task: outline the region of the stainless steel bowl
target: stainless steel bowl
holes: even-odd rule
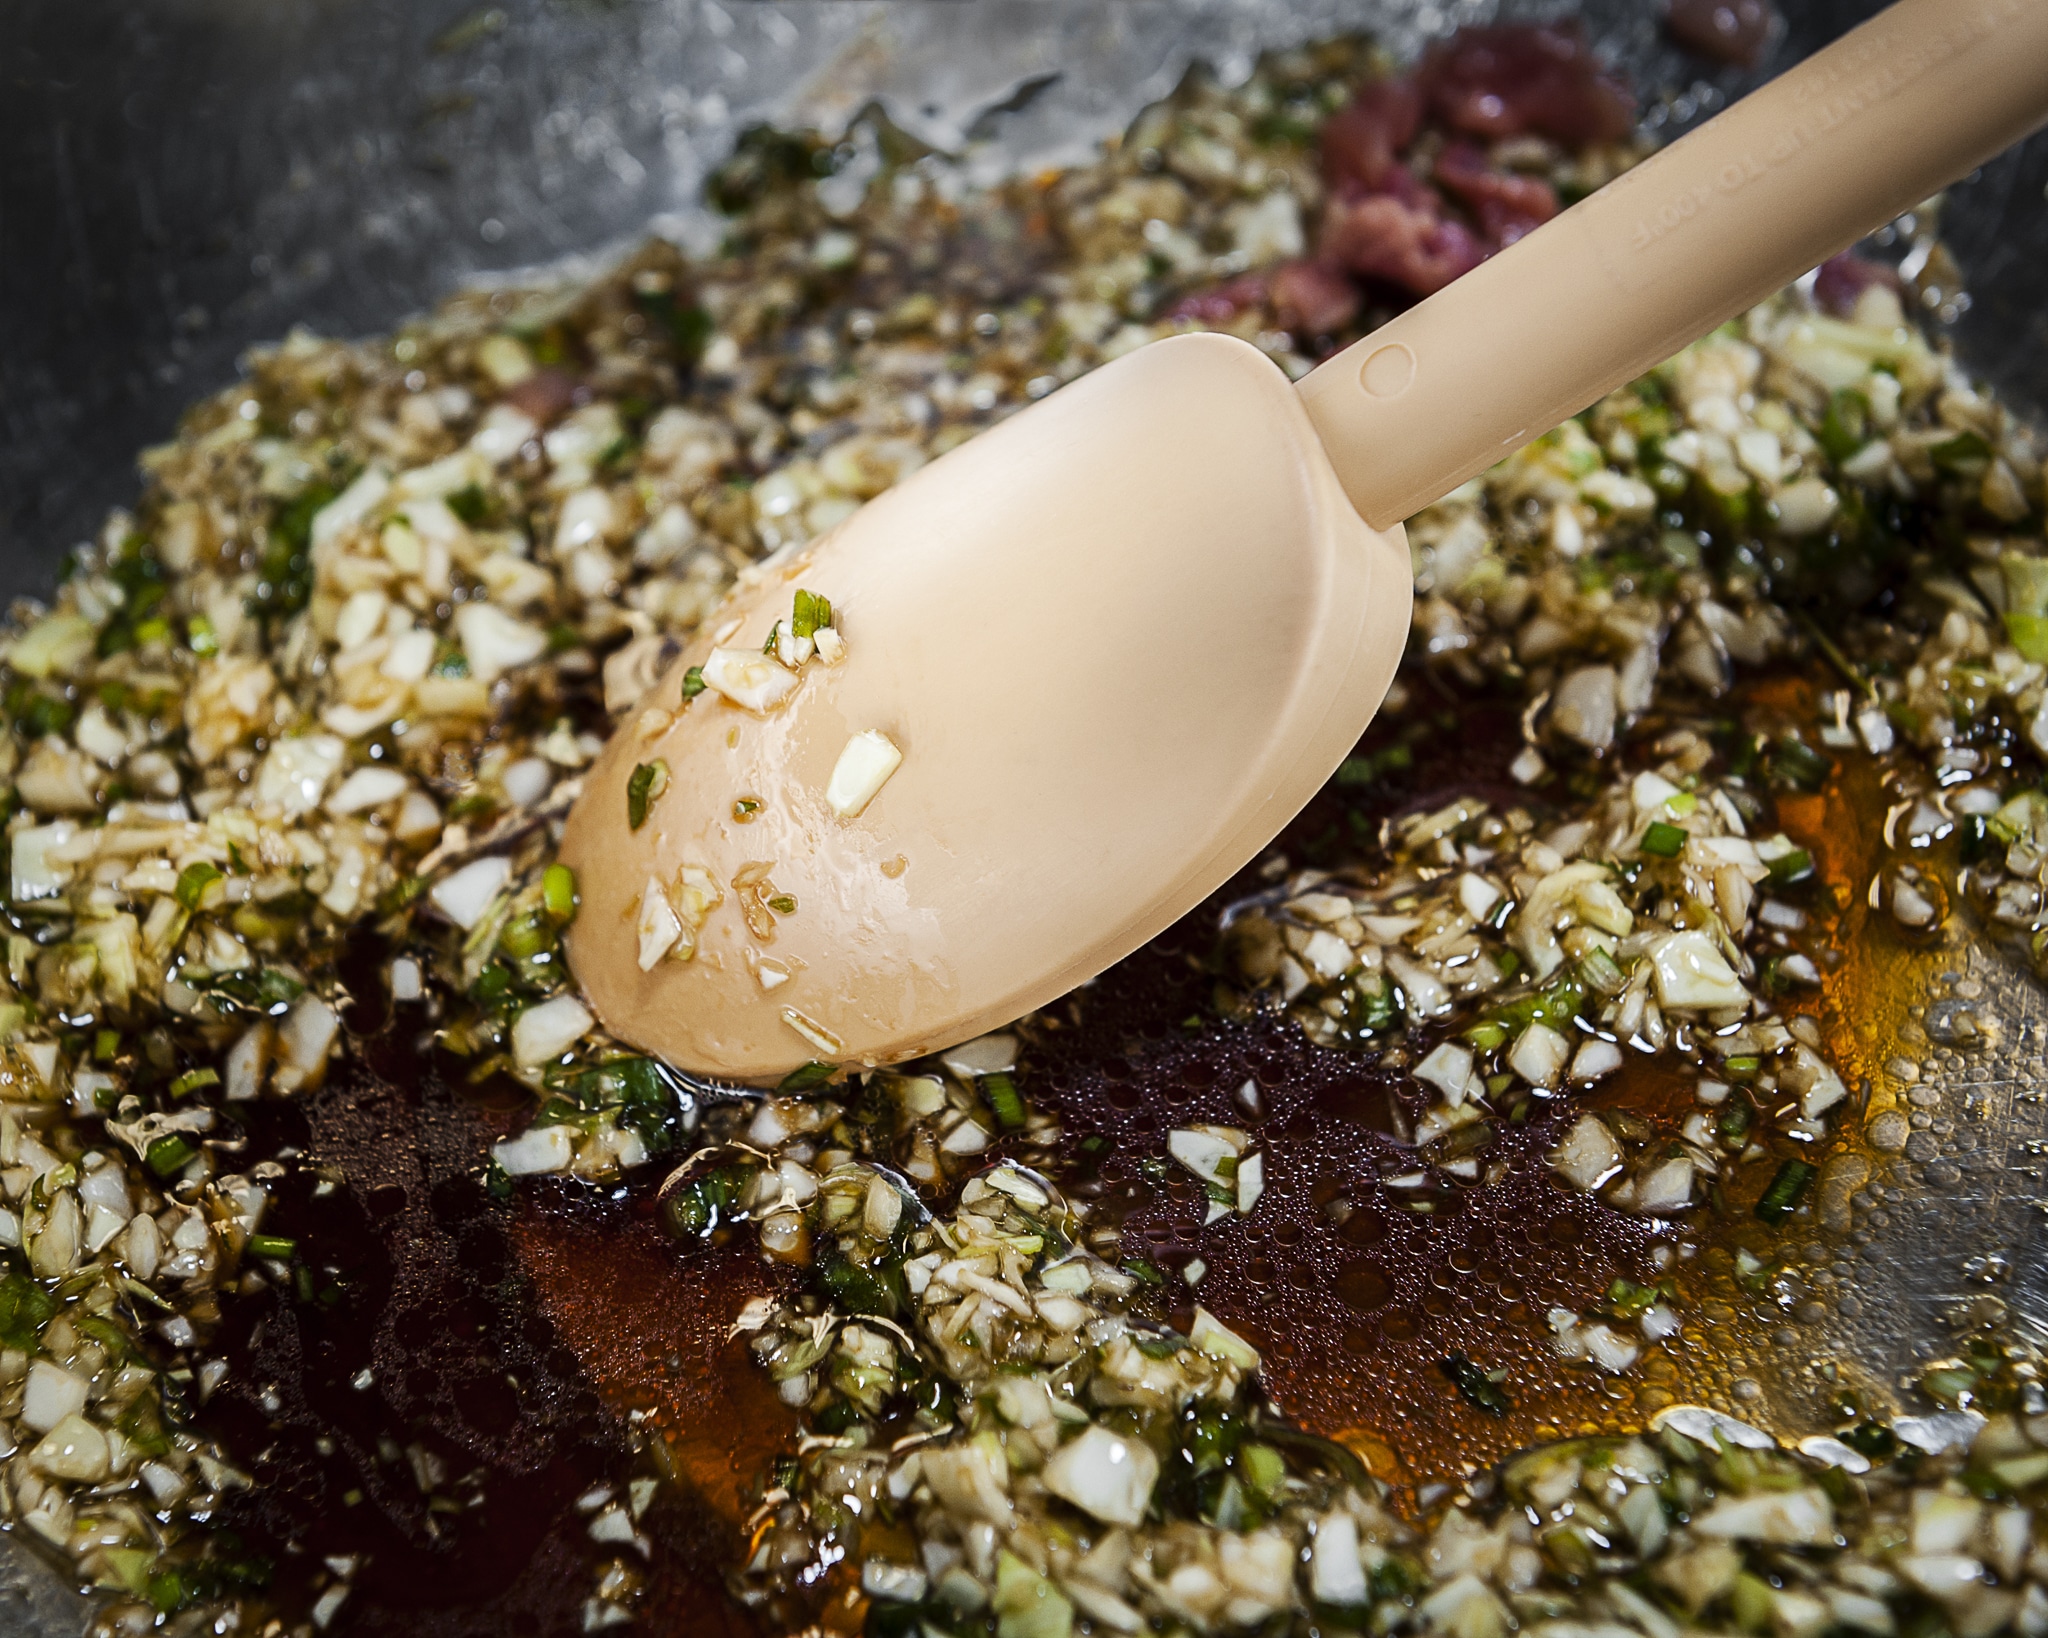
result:
[[[480,10],[474,0],[167,0],[142,8],[91,0],[19,0],[0,15],[0,460],[0,589],[14,596],[47,591],[63,553],[134,491],[134,452],[169,433],[182,404],[232,378],[242,350],[299,324],[330,333],[380,332],[466,282],[576,257],[598,262],[653,228],[688,243],[712,232],[695,194],[738,130],[765,118],[832,126],[876,99],[916,134],[995,169],[1059,161],[1116,130],[1198,59],[1240,75],[1262,48],[1362,28],[1405,50],[1464,22],[1572,8],[1443,0],[515,0]],[[1954,1327],[1993,1314],[2048,1338],[2048,1274],[2039,1154],[2048,1151],[2048,997],[2007,963],[1978,953],[1925,1000],[1931,1074],[1914,1092],[1915,1128],[1899,1160],[1828,1231],[1793,1256],[1824,1317],[1786,1330],[1750,1413],[1792,1419],[1816,1365],[1846,1361],[1868,1378],[1901,1385]],[[1941,220],[1969,280],[1969,306],[1950,327],[1960,356],[2025,407],[2048,401],[2048,140],[2037,139],[1954,191]],[[1709,114],[1757,77],[1683,57],[1663,39],[1646,0],[1589,0],[1581,9],[1595,37],[1645,92],[1651,123],[1675,130]],[[12,1538],[0,1538],[0,1634],[74,1634],[85,1620],[80,1597]],[[1788,0],[1789,16],[1761,73],[1778,70],[1877,9],[1871,0]]]

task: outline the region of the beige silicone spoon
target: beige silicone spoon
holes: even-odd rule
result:
[[[608,1030],[685,1068],[758,1083],[814,1062],[879,1065],[956,1043],[1053,999],[1165,929],[1251,859],[1331,774],[1378,707],[1406,642],[1411,574],[1400,520],[2048,120],[2048,0],[1904,0],[1293,385],[1260,351],[1234,339],[1199,334],[1159,341],[1108,365],[926,468],[793,557],[764,565],[624,723],[590,774],[562,845],[583,892],[568,956]],[[743,663],[793,620],[798,591],[830,600],[833,634],[793,671]],[[702,673],[759,708],[695,686]]]

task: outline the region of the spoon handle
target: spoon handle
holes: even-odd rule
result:
[[[2048,121],[2048,0],[1902,0],[1313,371],[1298,389],[1339,477],[1359,513],[1376,528],[1391,526],[1932,194]]]

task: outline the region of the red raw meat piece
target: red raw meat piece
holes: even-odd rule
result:
[[[1419,296],[1430,295],[1484,260],[1490,249],[1467,226],[1416,203],[1386,194],[1333,198],[1326,208],[1320,241],[1321,254],[1357,274],[1388,280]]]
[[[505,391],[505,401],[545,428],[576,405],[579,395],[579,385],[574,379],[559,370],[543,366]]]
[[[1544,179],[1513,174],[1492,167],[1483,151],[1471,143],[1455,142],[1446,148],[1436,164],[1434,179],[1457,196],[1474,212],[1487,236],[1505,248],[1557,214],[1558,202],[1553,186]]]
[[[1350,103],[1326,120],[1320,135],[1323,174],[1332,187],[1354,182],[1371,191],[1380,189],[1400,154],[1416,136],[1423,110],[1422,94],[1408,80],[1380,80],[1361,86]]]
[[[1823,263],[1817,271],[1813,291],[1815,304],[1836,317],[1849,317],[1865,290],[1875,285],[1887,286],[1897,292],[1900,288],[1900,278],[1892,268],[1860,257],[1851,252],[1843,252]]]
[[[1182,320],[1217,327],[1228,326],[1244,312],[1265,302],[1267,298],[1267,277],[1262,274],[1248,274],[1211,289],[1193,292],[1180,297],[1165,315],[1169,321]]]
[[[1299,336],[1331,335],[1356,318],[1361,298],[1353,281],[1339,268],[1325,262],[1301,260],[1282,264],[1272,274],[1271,294],[1279,326]]]
[[[1534,25],[1511,24],[1465,29],[1427,55],[1416,78],[1432,105],[1447,125],[1487,140],[1536,133],[1573,146],[1619,139],[1634,126],[1635,98],[1624,83],[1603,69],[1593,56],[1581,25],[1573,23]]]
[[[1775,13],[1768,0],[1672,0],[1664,20],[1667,31],[1680,46],[1707,59],[1755,69],[1773,32]]]

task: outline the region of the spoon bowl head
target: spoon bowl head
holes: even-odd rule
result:
[[[569,818],[561,855],[577,872],[582,906],[567,939],[571,966],[611,1033],[683,1067],[732,1079],[770,1082],[809,1062],[884,1065],[955,1043],[1044,1004],[1113,963],[1190,910],[1252,858],[1325,782],[1380,704],[1407,639],[1412,578],[1402,529],[1372,530],[1348,503],[1289,381],[1259,350],[1228,337],[1192,334],[1142,347],[945,455],[804,548],[762,564],[617,729]],[[799,591],[828,600],[843,655],[808,657],[766,709],[750,709],[712,688],[685,697],[693,666],[717,677],[791,627]],[[888,761],[892,745],[902,758],[857,813],[845,810]]]

